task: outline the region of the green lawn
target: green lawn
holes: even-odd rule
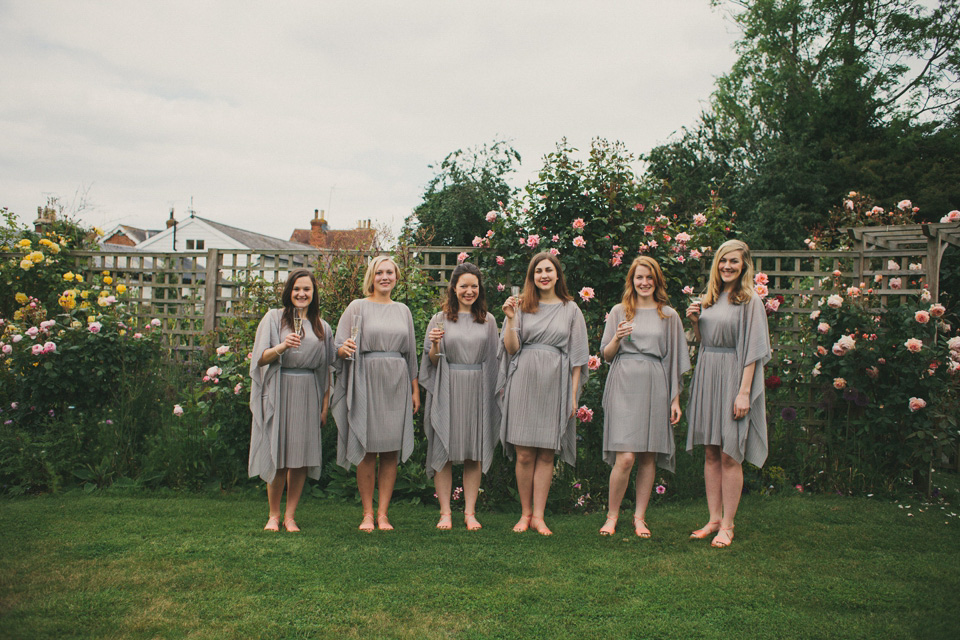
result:
[[[615,538],[597,536],[602,515],[551,516],[552,538],[510,532],[517,513],[481,513],[482,532],[466,533],[458,517],[452,533],[433,530],[437,512],[430,507],[398,505],[391,511],[396,532],[357,533],[358,506],[306,497],[298,515],[302,534],[271,534],[260,531],[266,517],[266,497],[246,495],[208,496],[137,496],[65,494],[0,502],[0,638],[310,638],[314,637],[487,638],[629,637],[648,638],[960,638],[960,524],[955,491],[945,499],[930,505],[827,496],[745,497],[733,547],[720,551],[687,539],[688,531],[704,521],[704,502],[673,503],[652,510],[648,519],[655,537],[643,541],[632,536],[627,516]]]

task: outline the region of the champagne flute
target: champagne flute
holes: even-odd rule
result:
[[[303,317],[300,309],[294,309],[293,325],[293,329],[295,334],[302,339],[304,337],[303,328]],[[294,349],[295,353],[299,351],[299,346]]]
[[[359,335],[362,322],[362,316],[357,315],[353,319],[350,331],[350,338],[356,343]],[[351,361],[355,360],[354,355],[352,354],[346,359]],[[359,347],[357,344],[357,350]]]
[[[441,317],[436,320],[435,327],[441,331],[445,331],[445,324],[444,319]],[[438,344],[437,356],[444,356],[442,344],[442,336]]]
[[[520,302],[520,296],[521,288],[518,286],[511,286],[511,295],[515,302],[516,308],[519,308]],[[514,331],[519,331],[518,327],[513,327]]]

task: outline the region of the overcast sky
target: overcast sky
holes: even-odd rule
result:
[[[565,0],[458,1],[454,0],[245,2],[240,0],[142,2],[0,1],[0,203],[30,222],[50,194],[72,204],[76,192],[86,190],[89,208],[80,219],[107,228],[120,223],[160,229],[172,206],[183,220],[191,198],[198,215],[288,240],[294,227],[307,228],[314,208],[325,209],[332,228],[351,228],[367,217],[396,229],[417,203],[433,173],[429,166],[455,149],[481,145],[499,137],[509,140],[524,158],[517,187],[536,174],[543,156],[564,136],[582,150],[597,136],[623,141],[633,153],[643,153],[695,120],[716,79],[734,63],[735,25],[706,0],[569,1]]]

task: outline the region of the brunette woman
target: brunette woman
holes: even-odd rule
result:
[[[453,464],[463,464],[464,521],[468,530],[479,530],[481,526],[475,514],[482,473],[488,470],[492,461],[500,416],[495,397],[498,368],[498,334],[495,318],[487,310],[486,296],[480,272],[475,265],[465,262],[456,267],[451,276],[443,309],[432,318],[427,329],[419,380],[427,394],[425,400],[424,428],[428,442],[426,466],[428,475],[433,476],[440,507],[438,529],[447,530],[452,528],[451,496]]]
[[[531,527],[542,535],[552,535],[543,518],[554,469],[554,456],[559,453],[562,460],[573,466],[576,458],[576,432],[574,419],[577,408],[577,399],[588,374],[587,364],[589,355],[585,322],[582,313],[568,292],[559,259],[545,252],[535,255],[529,264],[521,297],[511,296],[502,307],[506,317],[502,332],[506,354],[504,375],[500,385],[504,390],[500,437],[508,456],[516,455],[516,475],[522,513],[513,531],[522,532]]]
[[[412,451],[414,442],[412,417],[420,405],[414,327],[411,313],[405,305],[390,299],[397,282],[398,270],[394,261],[387,256],[378,256],[371,261],[364,276],[363,291],[366,297],[352,301],[341,316],[335,338],[342,374],[338,378],[333,397],[332,406],[338,429],[337,461],[342,467],[357,466],[357,480],[363,511],[360,531],[371,532],[375,526],[382,530],[393,530],[388,517],[388,509],[396,478],[398,459],[406,461]],[[379,483],[376,520],[373,509],[373,493]]]
[[[749,247],[740,240],[729,240],[721,245],[713,259],[707,288],[701,302],[695,302],[686,310],[700,344],[688,408],[688,452],[696,445],[705,445],[704,474],[709,515],[708,523],[691,534],[691,538],[701,539],[715,533],[711,546],[726,547],[733,541],[734,518],[740,501],[743,483],[742,461],[747,461],[759,467],[766,461],[768,448],[763,377],[763,366],[771,357],[767,320],[763,303],[753,290],[753,268]]]
[[[681,377],[690,368],[689,355],[680,317],[668,304],[665,279],[657,262],[649,256],[640,256],[633,261],[627,274],[622,301],[608,313],[601,349],[604,359],[612,364],[603,394],[604,422],[604,460],[611,465],[608,516],[600,535],[613,535],[633,464],[637,461],[635,514],[633,520],[635,534],[644,539],[651,535],[644,518],[658,466],[672,472],[675,468],[675,447],[673,426],[680,420],[679,394],[682,388]]]
[[[253,415],[248,471],[251,477],[259,475],[267,484],[269,515],[265,530],[278,532],[281,519],[281,503],[285,485],[287,490],[286,506],[282,516],[285,529],[292,532],[299,531],[294,518],[306,477],[319,479],[321,468],[321,426],[325,424],[330,396],[331,366],[334,360],[333,338],[329,325],[320,318],[316,294],[318,282],[310,271],[298,268],[289,275],[282,293],[283,308],[268,311],[258,326],[250,366],[251,385],[250,408]]]

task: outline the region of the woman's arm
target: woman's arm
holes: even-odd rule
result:
[[[581,375],[580,367],[574,367],[572,374],[572,389],[571,393],[572,401],[572,406],[571,417],[576,417],[578,400],[576,393],[579,387],[579,383]]]
[[[258,361],[258,366],[265,366],[273,363],[289,348],[296,348],[300,346],[300,337],[294,333],[289,333],[280,345],[266,349]]]
[[[744,368],[739,391],[734,403],[734,418],[739,420],[746,416],[750,409],[750,397],[754,373],[757,365],[756,360],[745,367]]]
[[[414,378],[412,381],[412,394],[413,414],[418,413],[420,406],[420,393],[418,381],[418,378]]]

